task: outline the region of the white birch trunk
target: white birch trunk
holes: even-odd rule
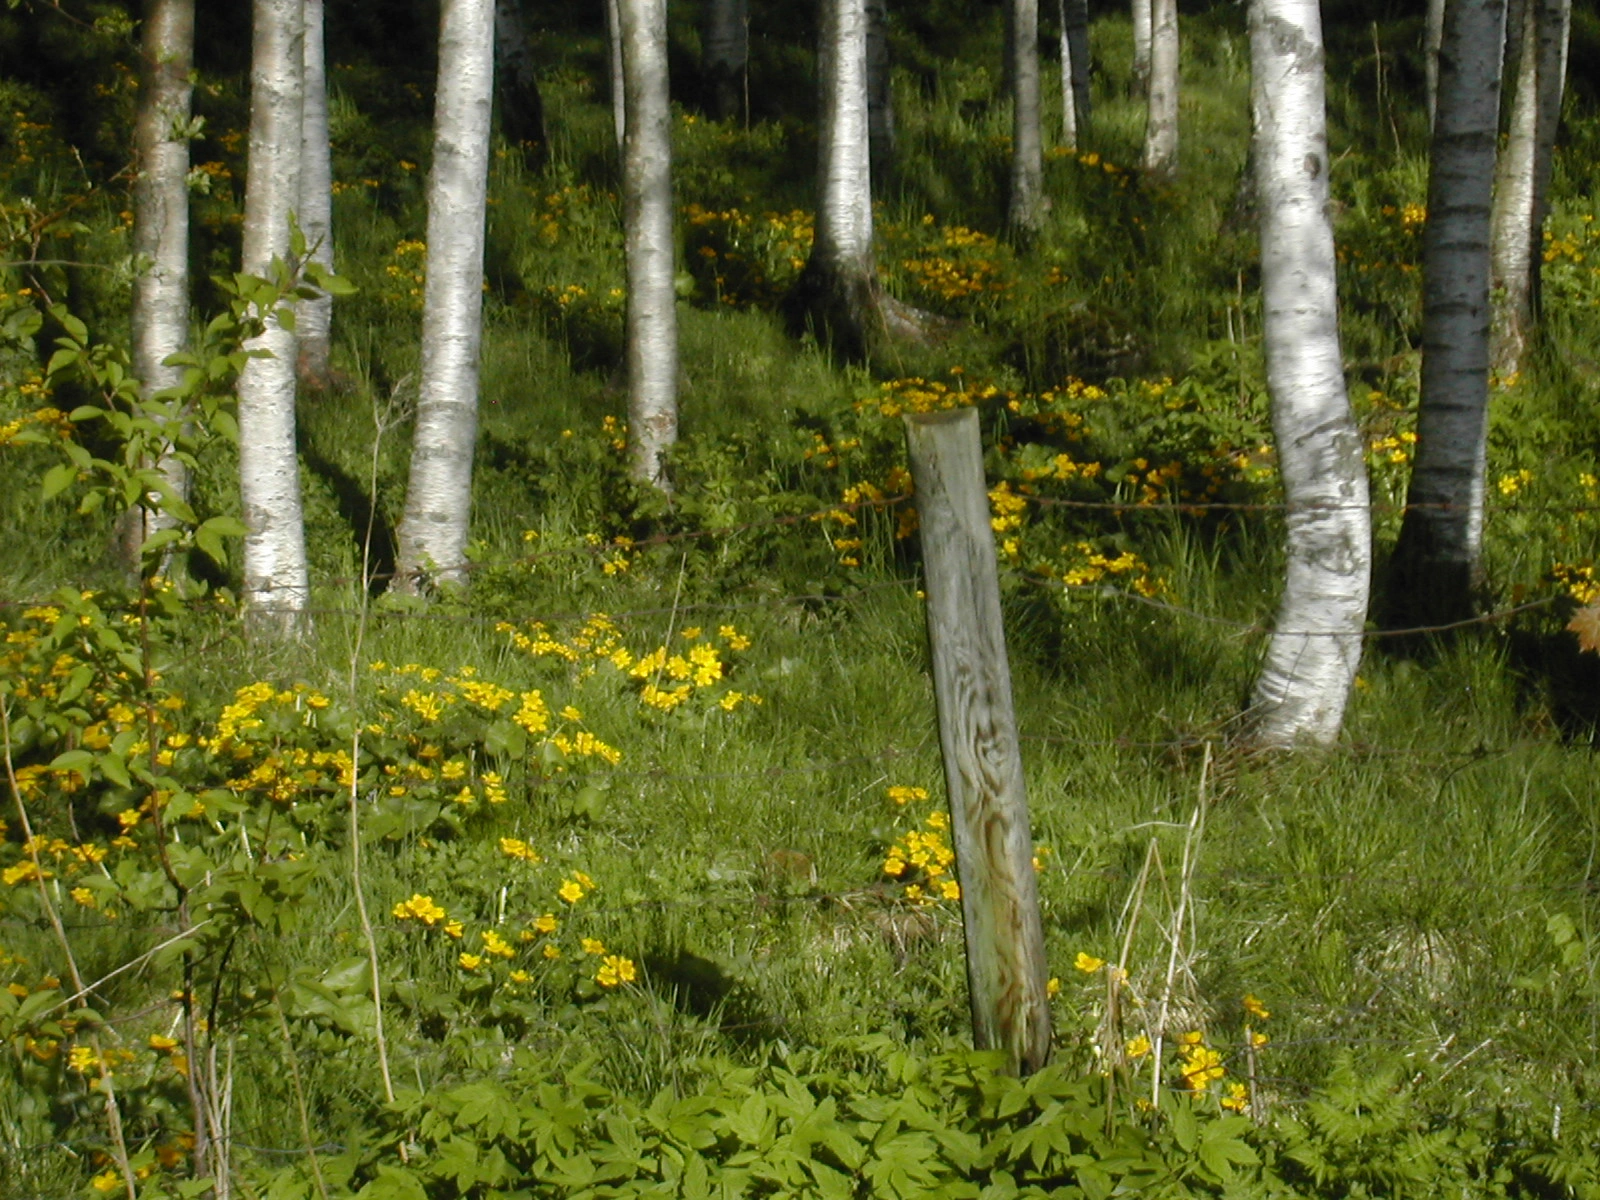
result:
[[[746,76],[748,60],[748,0],[708,0],[703,35],[703,65],[708,103],[717,117],[725,120],[748,115],[745,111]]]
[[[1041,88],[1038,48],[1038,0],[1009,0],[1008,13],[1011,29],[1008,41],[1011,57],[1008,73],[1011,81],[1013,119],[1008,222],[1014,230],[1025,237],[1037,233],[1042,224],[1044,203],[1041,113]]]
[[[823,18],[819,59],[821,103],[819,118],[819,202],[812,259],[837,272],[870,276],[874,274],[867,69],[865,0],[823,0]]]
[[[239,468],[243,519],[248,529],[243,548],[243,598],[250,626],[256,632],[287,637],[300,631],[310,596],[295,428],[296,338],[270,315],[263,333],[245,344],[248,351],[268,351],[268,356],[249,358],[238,379]],[[250,130],[243,235],[242,269],[248,274],[270,276],[273,260],[290,260],[290,220],[299,196],[302,129],[303,41],[302,0],[254,0]]]
[[[441,11],[432,168],[428,188],[427,244],[417,413],[405,510],[399,528],[395,588],[415,593],[426,578],[465,586],[465,551],[470,523],[472,470],[477,431],[483,296],[483,268],[493,89],[494,0],[444,0]]]
[[[1480,567],[1485,481],[1489,379],[1491,186],[1495,171],[1505,0],[1452,0],[1446,11],[1440,57],[1439,94],[1432,139],[1427,221],[1423,249],[1423,353],[1416,451],[1403,522],[1392,565],[1390,623],[1401,627],[1445,623],[1471,616]]]
[[[1252,698],[1250,714],[1253,740],[1269,747],[1334,741],[1360,660],[1370,581],[1371,539],[1363,445],[1348,399],[1339,343],[1335,253],[1329,203],[1323,39],[1317,0],[1253,0],[1250,11],[1255,164],[1259,202],[1265,352],[1274,430],[1287,505],[1287,573],[1274,630]]]
[[[1062,146],[1068,150],[1076,151],[1078,139],[1076,95],[1074,85],[1073,57],[1068,25],[1066,0],[1058,0],[1060,82],[1062,114]]]
[[[1131,15],[1133,39],[1133,68],[1135,83],[1142,90],[1147,87],[1151,68],[1153,13],[1153,0],[1131,0]]]
[[[1177,174],[1179,158],[1179,114],[1180,58],[1177,0],[1153,0],[1152,5],[1147,123],[1141,165],[1146,172],[1161,178],[1171,178]]]
[[[187,180],[189,165],[188,128],[191,116],[194,31],[194,0],[146,0],[141,44],[142,70],[136,132],[133,251],[143,268],[132,284],[131,335],[133,369],[145,398],[181,383],[184,368],[164,366],[165,359],[187,347],[189,324],[188,235],[189,211]],[[140,548],[147,537],[174,522],[158,508],[152,511],[141,508],[131,511],[119,535],[119,555],[131,572],[140,569]],[[157,467],[176,496],[187,498],[190,483],[185,465],[169,453],[158,457]]]
[[[671,164],[671,114],[669,98],[666,0],[621,0],[620,10],[627,109],[623,169],[627,279],[626,340],[629,389],[628,453],[632,477],[670,493],[666,456],[677,439],[677,387],[678,359]]]
[[[620,152],[624,143],[626,132],[625,76],[624,69],[620,9],[620,0],[604,0],[606,11],[610,67],[611,97],[616,142]]]
[[[1570,17],[1570,0],[1527,0],[1521,7],[1521,25],[1515,36],[1517,72],[1507,138],[1496,167],[1491,232],[1492,295],[1491,362],[1494,373],[1506,378],[1519,371],[1535,321],[1537,283],[1542,263],[1542,237],[1555,138],[1564,83],[1563,68]]]
[[[304,0],[304,101],[302,123],[301,178],[298,219],[307,243],[310,258],[332,272],[334,268],[332,217],[332,175],[324,36],[324,0]],[[299,302],[296,315],[300,379],[311,388],[325,391],[331,384],[330,361],[333,299],[325,293]]]

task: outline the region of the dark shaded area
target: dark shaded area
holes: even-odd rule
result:
[[[723,1034],[742,1046],[756,1046],[783,1036],[786,1031],[781,1021],[766,1010],[753,990],[728,972],[718,963],[686,950],[680,949],[646,955],[642,963],[649,983],[655,991],[668,999],[681,1012],[715,1024]]]

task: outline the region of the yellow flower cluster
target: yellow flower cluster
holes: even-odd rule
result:
[[[891,846],[882,865],[882,873],[900,882],[904,897],[919,905],[960,900],[960,885],[953,876],[955,853],[948,840],[949,817],[941,811],[933,811],[924,818],[921,828],[904,831]],[[925,789],[897,787],[887,789],[888,797],[901,807],[928,797]]]
[[[45,406],[0,425],[0,446],[47,440],[52,437],[59,440],[71,440],[74,426],[63,411],[50,406]],[[45,386],[40,379],[31,379],[17,386],[25,394],[43,394]]]
[[[1535,477],[1533,472],[1525,468],[1501,474],[1495,483],[1501,495],[1508,498],[1513,496],[1533,482]]]
[[[929,380],[922,377],[908,377],[883,382],[875,399],[857,402],[858,411],[870,402],[884,418],[894,418],[906,413],[926,413],[976,405],[1006,394],[992,384],[970,386],[961,378],[961,368],[952,368],[951,374],[958,376],[955,386],[936,380]]]
[[[1417,438],[1417,434],[1409,429],[1395,434],[1369,439],[1368,452],[1373,459],[1384,461],[1390,464],[1403,466],[1410,461]]]

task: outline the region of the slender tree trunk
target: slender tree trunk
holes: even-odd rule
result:
[[[245,344],[247,350],[268,352],[247,360],[238,379],[239,464],[243,520],[248,529],[243,549],[243,598],[253,631],[285,637],[301,631],[309,592],[295,424],[296,336],[269,314],[263,334]],[[269,276],[274,260],[289,262],[291,250],[290,220],[299,197],[304,59],[302,0],[254,0],[250,132],[241,264],[247,274]]]
[[[1040,67],[1038,49],[1038,0],[1009,0],[1007,11],[1011,32],[1007,40],[1011,53],[1010,68],[1013,120],[1008,222],[1015,233],[1025,238],[1035,235],[1042,226],[1044,210]]]
[[[194,0],[146,0],[141,45],[141,85],[136,126],[137,175],[135,180],[133,250],[144,268],[134,280],[131,319],[133,369],[145,398],[181,383],[183,368],[163,365],[168,357],[186,348],[189,325],[188,245],[189,211],[187,183],[194,35]],[[118,553],[131,574],[141,567],[140,550],[147,537],[172,523],[160,509],[139,508],[132,509],[119,527]],[[170,453],[159,457],[157,466],[175,495],[186,499],[190,487],[186,466]]]
[[[1140,91],[1147,90],[1151,67],[1153,20],[1153,0],[1131,0],[1131,17],[1133,36],[1133,68],[1135,84]]]
[[[1426,102],[1430,131],[1435,117],[1438,89],[1439,54],[1442,35],[1446,0],[1427,0],[1424,34],[1424,54]]]
[[[332,177],[324,38],[324,0],[303,0],[305,20],[304,106],[302,124],[301,179],[298,218],[309,249],[310,258],[332,271],[334,267],[332,219]],[[325,392],[331,384],[330,356],[333,300],[325,293],[299,302],[296,317],[300,378],[308,387]]]
[[[620,9],[620,0],[605,0],[606,10],[610,64],[611,99],[616,140],[619,152],[624,143],[626,131],[625,79],[623,57]]]
[[[405,512],[399,527],[395,588],[406,593],[420,590],[424,577],[465,587],[465,551],[470,523],[472,470],[477,430],[483,290],[483,266],[493,90],[494,0],[443,0],[441,15],[432,169],[429,177],[426,268],[417,413]]]
[[[809,328],[840,357],[863,359],[884,340],[916,340],[923,335],[922,315],[886,296],[877,275],[874,258],[869,137],[865,0],[823,0],[819,38],[819,197],[813,246],[808,262],[784,306],[791,325],[798,333]]]
[[[1143,170],[1159,178],[1170,179],[1177,175],[1179,161],[1179,90],[1180,86],[1178,13],[1176,0],[1153,0],[1147,122],[1142,160]]]
[[[870,165],[873,182],[881,190],[892,174],[895,158],[895,120],[892,89],[892,67],[888,28],[887,0],[866,0],[867,24],[867,58],[868,114]]]
[[[1570,19],[1570,0],[1525,0],[1515,41],[1517,69],[1507,141],[1497,163],[1492,218],[1491,248],[1493,312],[1491,330],[1491,363],[1495,374],[1507,378],[1518,372],[1535,323],[1536,289],[1542,263],[1542,234],[1564,81],[1562,71]]]
[[[1287,505],[1287,568],[1284,592],[1250,709],[1252,737],[1258,744],[1276,746],[1334,741],[1360,660],[1370,584],[1371,538],[1363,444],[1349,401],[1340,352],[1334,240],[1329,208],[1323,41],[1318,0],[1253,0],[1250,10],[1254,144],[1259,202],[1265,352],[1274,431]]]
[[[1485,481],[1489,379],[1491,183],[1495,172],[1505,0],[1452,0],[1446,11],[1440,57],[1439,93],[1432,140],[1427,219],[1423,251],[1423,351],[1417,445],[1401,532],[1394,552],[1389,589],[1389,622],[1396,627],[1449,623],[1472,615],[1479,580]]]
[[[1066,0],[1058,0],[1060,81],[1062,112],[1062,145],[1069,150],[1076,151],[1078,143],[1078,126],[1076,92],[1074,86],[1073,57],[1069,33]]]
[[[666,0],[622,0],[620,10],[627,104],[627,135],[624,146],[623,181],[628,289],[626,322],[629,393],[628,454],[633,478],[670,492],[666,456],[677,439],[678,340],[676,310]]]
[[[521,151],[524,167],[533,173],[542,170],[548,159],[548,134],[537,74],[537,66],[523,18],[521,0],[496,0],[495,13],[496,91],[502,136]]]
[[[1091,57],[1088,0],[1061,0],[1062,8],[1063,35],[1067,43],[1077,136],[1080,141],[1087,138],[1091,131],[1092,110],[1091,91]]]
[[[707,0],[702,36],[705,101],[711,112],[719,119],[748,118],[745,104],[748,62],[749,0]]]

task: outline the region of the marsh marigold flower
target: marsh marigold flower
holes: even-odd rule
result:
[[[1074,960],[1074,967],[1081,972],[1088,974],[1093,974],[1105,966],[1105,960],[1093,956],[1080,950]]]

